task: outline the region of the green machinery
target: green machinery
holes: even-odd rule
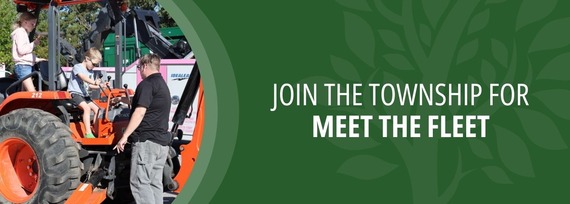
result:
[[[111,67],[115,66],[115,40],[114,35],[108,35],[104,41],[102,50],[103,58],[102,66],[107,67]],[[136,40],[134,36],[132,37],[128,37],[125,42],[123,55],[124,63],[122,64],[128,65],[132,63],[136,60]],[[170,43],[174,44],[180,40],[185,40],[185,36],[179,27],[168,27],[166,28],[161,28],[160,31],[163,37],[167,39]],[[140,44],[141,54],[142,55],[150,53],[150,49],[142,43]]]

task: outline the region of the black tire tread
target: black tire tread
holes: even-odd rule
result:
[[[58,203],[63,203],[79,185],[81,173],[81,162],[79,156],[79,147],[75,141],[71,138],[71,133],[70,128],[63,123],[59,118],[52,114],[39,109],[25,108],[12,111],[4,116],[0,116],[0,140],[6,135],[10,135],[17,136],[26,141],[32,146],[38,158],[41,171],[39,185],[33,198],[27,203],[45,203],[49,204]],[[0,201],[4,200],[0,196]]]

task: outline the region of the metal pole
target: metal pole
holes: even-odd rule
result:
[[[122,34],[121,32],[122,39],[122,57],[125,59],[122,59],[121,80],[126,70],[126,65],[127,61],[125,56],[123,56],[126,53],[127,43],[126,33],[127,29],[126,24],[127,26],[126,18],[123,18],[121,22],[122,28]],[[127,63],[131,63],[133,62],[129,62]]]
[[[60,41],[60,35],[61,31],[59,15],[59,11],[60,10],[56,9],[56,15],[55,22],[57,31],[57,35],[55,36],[57,45],[56,56],[56,62],[57,64],[55,68],[52,76],[54,81],[50,83],[56,84],[56,77],[57,75],[60,71],[62,66],[61,63],[61,48],[62,44]],[[56,89],[59,89],[60,87],[55,86]],[[52,90],[56,90],[54,89],[49,89]]]
[[[122,48],[122,44],[121,40],[122,36],[122,20],[119,24],[115,25],[115,72],[114,87],[122,87],[122,79],[121,81],[122,75]]]
[[[48,79],[49,85],[48,83],[49,90],[55,90],[55,76],[57,64],[57,58],[58,49],[57,37],[60,35],[56,32],[58,31],[58,26],[56,22],[57,14],[56,4],[53,0],[48,9],[48,66]]]
[[[141,51],[139,43],[138,32],[137,20],[136,17],[133,17],[133,21],[135,36],[135,47],[136,51],[135,54],[136,54],[135,58],[138,59],[141,57]],[[133,13],[132,11],[133,15],[135,15],[134,12]]]

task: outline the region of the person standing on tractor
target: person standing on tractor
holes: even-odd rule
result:
[[[91,129],[91,125],[90,116],[92,110],[96,118],[98,114],[99,108],[91,99],[88,93],[89,88],[92,89],[98,89],[101,87],[99,85],[101,81],[100,79],[93,80],[91,77],[93,74],[92,70],[99,65],[102,60],[101,54],[99,50],[95,48],[90,48],[85,54],[83,62],[75,65],[74,66],[71,73],[71,79],[68,83],[68,90],[71,94],[73,103],[84,111],[82,116],[85,128],[85,134],[84,138],[95,138]]]
[[[45,61],[45,59],[37,57],[33,52],[34,47],[40,44],[40,39],[39,35],[33,42],[30,42],[29,37],[29,33],[33,31],[36,26],[37,20],[35,16],[28,12],[20,12],[13,26],[13,32],[11,33],[12,43],[12,57],[15,64],[15,72],[18,79],[21,79],[32,73],[32,66],[37,62],[41,61]],[[33,84],[32,78],[28,78],[22,82],[24,90],[34,92],[36,91]]]
[[[137,68],[140,72],[143,79],[137,87],[132,102],[131,117],[122,137],[114,148],[118,153],[122,152],[129,138],[132,143],[131,170],[130,171],[130,185],[132,193],[136,203],[163,203],[163,185],[162,181],[163,173],[163,169],[166,162],[171,137],[168,128],[168,124],[171,100],[170,92],[164,79],[159,71],[160,65],[160,57],[155,54],[148,54],[140,58]]]

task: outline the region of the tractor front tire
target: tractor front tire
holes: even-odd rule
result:
[[[38,109],[21,108],[0,117],[0,203],[43,203],[47,204],[64,203],[80,183],[81,169],[81,164],[79,156],[79,146],[71,137],[71,130],[60,119],[52,114]]]

